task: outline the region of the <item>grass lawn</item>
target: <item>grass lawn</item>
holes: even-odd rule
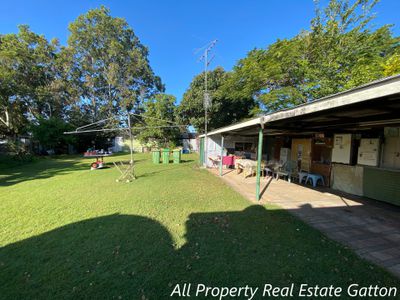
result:
[[[380,285],[400,287],[399,281],[381,269],[370,264],[289,214],[277,207],[253,205],[213,175],[196,167],[197,156],[184,154],[185,163],[178,165],[152,165],[150,155],[138,154],[136,165],[137,180],[131,183],[117,183],[118,172],[113,168],[91,171],[87,168],[91,160],[74,157],[44,158],[28,164],[0,168],[0,299],[54,299],[58,298],[127,299],[166,299],[176,283],[202,283],[214,286],[235,286],[248,285],[261,287],[265,283],[281,286],[304,283],[347,287],[351,283]]]

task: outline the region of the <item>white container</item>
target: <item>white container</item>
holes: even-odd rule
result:
[[[358,151],[358,154],[357,163],[361,165],[374,166],[378,166],[379,161],[380,145],[380,140],[378,139],[361,139],[360,144]]]
[[[332,162],[334,162],[348,164],[350,163],[351,153],[351,149],[352,135],[350,134],[335,134],[334,137],[332,153]]]

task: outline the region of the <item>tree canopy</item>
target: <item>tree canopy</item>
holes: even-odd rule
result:
[[[19,27],[19,33],[0,35],[0,134],[10,136],[30,132],[45,145],[53,147],[46,137],[60,131],[55,129],[79,126],[113,116],[114,120],[109,126],[116,126],[123,121],[127,111],[140,111],[145,100],[164,90],[161,79],[154,74],[148,59],[148,48],[144,46],[124,19],[112,17],[109,10],[103,6],[97,9],[93,9],[82,15],[69,25],[70,35],[66,46],[61,47],[56,39],[49,41],[42,35],[35,34],[25,25]],[[47,125],[50,129],[47,134],[44,129]]]
[[[130,110],[138,107],[144,99],[164,90],[161,80],[151,69],[148,58],[148,49],[144,46],[124,19],[111,16],[108,9],[103,6],[98,9],[93,9],[78,17],[69,27],[71,33],[68,40],[68,48],[73,57],[73,73],[80,90],[82,97],[88,100],[86,104],[92,109],[94,120],[107,117],[111,114],[117,114],[126,109]]]
[[[20,133],[24,133],[29,122],[42,116],[47,117],[55,116],[58,117],[63,117],[67,108],[68,104],[75,100],[68,86],[68,82],[64,78],[62,69],[64,56],[61,53],[57,40],[48,41],[44,36],[33,33],[28,26],[19,26],[19,33],[0,35],[0,134],[11,135]]]
[[[135,118],[137,121],[135,131],[140,141],[144,143],[152,142],[154,145],[177,144],[181,130],[185,130],[185,127],[177,127],[178,123],[176,116],[176,100],[175,96],[166,94],[158,94],[144,102],[143,112],[140,116]]]
[[[176,100],[174,96],[163,94],[165,89],[160,78],[154,73],[149,61],[149,51],[124,19],[113,17],[108,9],[102,6],[80,16],[69,25],[70,35],[66,46],[61,46],[56,39],[50,40],[31,31],[27,25],[20,26],[18,33],[0,34],[0,136],[9,136],[30,133],[50,147],[55,147],[48,137],[59,134],[62,128],[76,127],[113,116],[115,120],[109,126],[117,126],[125,121],[127,111],[139,114],[137,127],[150,126],[137,133],[142,142],[153,140],[175,141],[179,132],[178,128],[157,127],[173,123],[191,125],[200,133],[204,127],[204,72],[195,76],[181,99]],[[371,21],[376,0],[331,0],[325,8],[320,8],[317,1],[315,15],[309,27],[292,38],[280,39],[264,48],[256,48],[249,51],[246,56],[238,60],[230,72],[218,67],[208,72],[208,88],[213,103],[209,109],[209,130],[224,126],[261,113],[274,111],[307,102],[357,86],[382,77],[400,73],[400,39],[391,33],[391,24],[376,28]],[[79,137],[74,139],[80,147],[89,140],[94,140],[94,136],[83,139]],[[71,140],[54,138],[56,144],[74,142]]]
[[[231,93],[229,89],[229,81],[230,73],[224,71],[223,67],[219,67],[209,72],[207,77],[208,89],[213,103],[209,109],[209,119],[208,126],[211,129],[233,123],[249,115],[254,106],[254,100],[250,97],[241,97]],[[188,89],[183,96],[183,98],[178,108],[178,113],[182,123],[193,125],[199,132],[202,132],[205,124],[204,93],[204,73],[201,73],[193,79]]]
[[[374,30],[370,22],[373,16],[371,11],[377,1],[363,0],[331,0],[325,9],[320,9],[317,4],[316,15],[311,22],[311,28],[290,39],[278,40],[265,49],[255,49],[249,52],[245,58],[239,60],[232,70],[231,92],[243,97],[251,96],[257,101],[261,109],[265,111],[273,111],[283,108],[303,103],[345,90],[385,76],[394,75],[400,71],[399,62],[399,37],[393,37],[390,31],[390,25],[386,25]]]

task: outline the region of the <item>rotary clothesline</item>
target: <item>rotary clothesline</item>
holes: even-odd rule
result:
[[[166,120],[159,118],[144,116],[142,116],[138,114],[133,113],[129,113],[129,115],[133,115],[138,121],[145,125],[146,125],[145,122],[134,116],[141,116],[139,117],[149,118],[174,124],[176,125],[154,126],[148,126],[136,127],[130,128],[131,127],[106,128],[81,130],[83,129],[94,126],[98,125],[112,119],[114,119],[114,117],[109,118],[97,121],[80,127],[78,127],[73,131],[64,132],[64,134],[72,134],[87,133],[96,132],[119,131],[123,131],[147,129],[162,128],[185,128],[189,125],[181,125],[177,124],[172,121]]]
[[[187,128],[187,125],[179,125],[173,122],[174,121],[164,120],[160,118],[150,117],[132,113],[127,112],[127,127],[117,128],[95,128],[109,120],[116,119],[115,117],[112,117],[94,122],[83,126],[77,127],[74,131],[64,132],[64,134],[77,134],[97,132],[124,131],[125,131],[129,134],[130,144],[130,161],[128,165],[126,162],[121,161],[117,162],[113,162],[114,166],[117,168],[121,175],[116,181],[124,181],[129,182],[136,178],[134,171],[133,148],[133,139],[132,130],[136,130],[156,128]],[[131,115],[137,120],[144,125],[147,125],[138,117],[152,119],[174,124],[175,125],[157,126],[145,126],[132,128],[130,121]]]
[[[68,132],[64,132],[64,134],[76,134],[85,133],[98,132],[117,131],[129,131],[129,128],[105,128],[101,129],[96,129],[82,130],[76,131],[78,130]],[[188,127],[185,125],[173,125],[169,126],[149,126],[137,127],[133,127],[132,130],[148,129],[157,128],[175,128]]]

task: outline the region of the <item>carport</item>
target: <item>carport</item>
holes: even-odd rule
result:
[[[339,133],[362,134],[368,135],[382,130],[386,127],[400,127],[400,75],[399,75],[372,82],[356,88],[311,102],[291,108],[264,115],[247,121],[214,130],[205,135],[200,136],[207,144],[210,137],[220,139],[221,159],[224,151],[224,139],[229,136],[253,137],[257,139],[257,165],[255,199],[260,201],[260,183],[261,163],[263,152],[264,136],[300,136],[317,134],[322,132],[329,134]],[[207,164],[209,155],[201,153],[202,160]],[[222,176],[222,158],[219,164],[219,175]],[[395,172],[396,180],[400,177],[400,172]],[[392,192],[397,196],[399,192],[398,188]],[[392,173],[384,176],[393,177]]]

